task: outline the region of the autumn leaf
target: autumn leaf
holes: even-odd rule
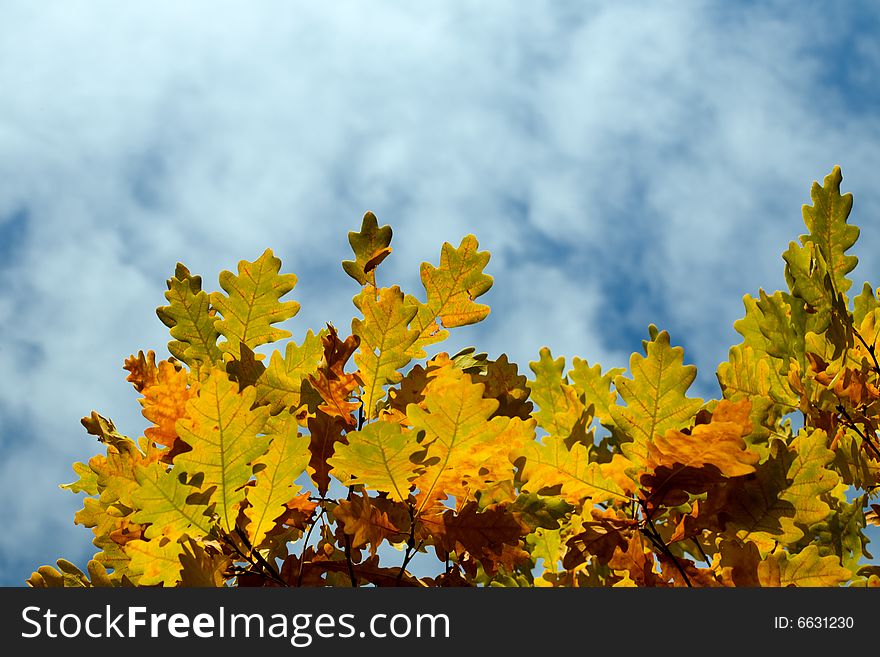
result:
[[[291,332],[271,326],[291,318],[299,312],[300,304],[294,301],[282,302],[278,300],[295,287],[298,278],[292,274],[280,274],[281,260],[275,257],[269,248],[254,262],[239,261],[237,275],[225,270],[220,275],[220,284],[226,294],[215,292],[210,295],[210,302],[222,317],[214,322],[217,332],[227,339],[219,344],[219,348],[236,359],[240,359],[239,346],[242,341],[252,350],[261,345],[289,337]]]
[[[484,385],[473,383],[468,374],[455,368],[445,368],[436,375],[426,389],[425,409],[411,403],[407,408],[407,416],[414,430],[425,432],[424,444],[428,447],[424,471],[414,482],[418,489],[418,511],[429,507],[432,502],[446,495],[468,495],[468,483],[476,481],[483,483],[494,478],[510,478],[513,468],[508,458],[508,446],[495,442],[513,423],[516,430],[511,438],[516,443],[523,434],[527,435],[534,430],[534,422],[525,423],[517,419],[492,416],[498,407],[498,401],[483,398]],[[487,467],[481,471],[488,463],[504,469],[503,473]]]
[[[308,466],[311,477],[321,495],[326,494],[330,484],[330,467],[328,460],[334,455],[336,447],[345,443],[346,439],[343,432],[346,427],[345,422],[339,418],[330,416],[320,411],[308,420],[310,457]]]
[[[510,363],[506,354],[501,354],[497,359],[488,361],[484,372],[474,375],[474,381],[485,386],[483,394],[485,398],[497,400],[500,404],[494,414],[509,417],[515,417],[525,420],[530,418],[533,408],[533,403],[529,400],[530,390],[526,376],[519,374],[516,363]]]
[[[216,343],[220,335],[216,329],[211,297],[201,289],[201,277],[192,275],[184,265],[178,263],[174,277],[167,280],[168,291],[164,294],[170,305],[158,308],[156,312],[160,320],[169,328],[173,340],[167,345],[171,354],[193,368],[198,368],[199,364],[218,362],[222,354]]]
[[[544,439],[543,443],[534,442],[526,444],[521,454],[525,459],[522,475],[523,491],[537,493],[545,489],[561,486],[560,493],[568,502],[577,505],[588,499],[596,504],[610,501],[627,502],[628,498],[624,491],[611,476],[606,475],[601,464],[590,461],[589,449],[581,443],[574,443],[569,450],[562,438],[551,436]]]
[[[417,455],[424,452],[426,448],[417,441],[417,432],[403,429],[397,423],[377,421],[366,425],[361,430],[346,433],[347,444],[338,445],[333,456],[326,461],[331,467],[331,474],[345,484],[360,484],[371,490],[385,492],[392,500],[404,502],[409,495],[411,484],[422,472]]]
[[[419,273],[427,295],[427,301],[423,303],[408,295],[406,301],[417,304],[418,310],[410,328],[418,331],[418,337],[408,351],[412,358],[426,358],[425,346],[444,340],[448,335],[448,329],[480,322],[489,314],[489,307],[474,301],[492,287],[493,278],[482,272],[490,258],[489,252],[479,252],[477,239],[472,235],[465,236],[457,249],[447,242],[442,245],[439,268],[423,262]],[[443,328],[436,323],[439,319]]]
[[[369,545],[371,555],[375,555],[380,544],[386,540],[393,543],[398,543],[406,540],[411,522],[406,507],[382,498],[371,498],[366,495],[355,495],[347,500],[341,500],[333,512],[333,516],[343,523],[345,533],[352,537],[351,547],[357,548]]]
[[[247,507],[244,512],[248,520],[247,531],[251,544],[258,549],[262,545],[267,535],[275,526],[275,521],[287,512],[286,504],[298,494],[302,487],[294,482],[305,470],[310,458],[309,437],[299,436],[296,417],[287,412],[268,419],[265,431],[271,441],[266,453],[254,460],[255,484],[246,491]]]
[[[621,444],[621,451],[637,466],[645,463],[648,456],[648,446],[657,434],[663,434],[670,429],[681,429],[689,423],[702,405],[702,399],[686,397],[686,392],[696,375],[696,367],[683,365],[683,348],[670,346],[669,335],[666,331],[658,332],[652,329],[652,339],[646,343],[646,357],[634,352],[630,359],[630,368],[633,378],[629,379],[621,375],[615,378],[614,384],[625,406],[614,405],[609,410],[615,424],[631,442]]]
[[[698,468],[708,465],[715,466],[721,474],[727,477],[735,477],[753,473],[759,458],[758,454],[748,449],[743,438],[751,433],[752,427],[749,417],[751,403],[747,399],[735,404],[723,399],[717,406],[709,423],[696,425],[689,434],[672,429],[661,435],[657,435],[648,446],[648,469],[654,469],[661,466],[673,467],[677,465]]]
[[[842,175],[840,167],[835,165],[832,172],[825,176],[822,186],[817,182],[813,183],[811,190],[812,205],[804,205],[802,209],[804,222],[810,234],[800,236],[801,245],[814,244],[822,254],[833,283],[834,290],[838,293],[847,293],[852,283],[846,276],[856,267],[858,260],[856,256],[844,254],[857,242],[860,232],[859,227],[846,223],[853,205],[852,193],[840,194]]]
[[[139,350],[137,357],[133,354],[124,361],[124,368],[129,374],[126,380],[131,383],[138,392],[142,392],[147,387],[156,383],[158,372],[158,368],[156,362],[156,355],[154,351],[150,350],[145,354],[143,350]]]
[[[595,364],[591,367],[587,361],[577,357],[572,360],[572,368],[568,376],[579,398],[588,410],[592,407],[594,415],[599,418],[602,423],[607,425],[612,423],[611,410],[617,397],[617,392],[611,389],[615,379],[624,372],[624,368],[612,368],[603,373],[599,364]]]
[[[563,374],[565,363],[564,357],[553,359],[551,351],[545,347],[540,350],[539,361],[530,362],[529,367],[535,375],[534,380],[528,380],[531,397],[540,409],[534,414],[538,424],[552,436],[568,439],[579,428],[582,437],[585,423],[583,419],[585,408],[573,386],[567,383]]]
[[[494,566],[497,561],[511,567],[516,562],[528,557],[528,554],[521,550],[505,553],[503,546],[517,546],[521,537],[529,531],[506,508],[500,507],[479,512],[476,502],[469,502],[458,512],[447,510],[439,514],[421,517],[421,521],[430,534],[439,554],[456,553],[460,556],[466,551],[478,559],[486,561]]]
[[[405,302],[403,294],[398,286],[377,289],[368,284],[354,299],[354,304],[363,315],[363,320],[356,318],[352,320],[352,334],[360,338],[359,348],[354,357],[363,386],[363,404],[365,419],[369,420],[376,417],[376,407],[385,397],[384,385],[399,383],[404,376],[398,371],[407,365],[411,358],[407,352],[418,337],[418,332],[407,328],[419,308],[414,304]]]
[[[787,478],[791,483],[780,495],[781,500],[791,503],[795,509],[794,522],[806,527],[825,519],[831,511],[830,506],[822,498],[839,484],[840,478],[839,474],[826,468],[834,460],[834,453],[827,446],[827,434],[821,428],[810,431],[802,430],[792,442],[791,447],[794,452],[794,458],[787,472]]]
[[[302,344],[298,345],[292,341],[287,343],[283,358],[279,349],[272,352],[268,366],[255,384],[257,392],[256,403],[260,405],[268,404],[274,413],[284,408],[297,410],[302,402],[302,384],[312,375],[316,373],[323,353],[323,346],[321,340],[324,336],[324,331],[316,334],[309,330]]]
[[[181,570],[183,566],[180,557],[183,552],[183,546],[179,542],[167,539],[146,541],[138,540],[128,543],[124,549],[130,558],[128,571],[139,586],[149,586],[160,585],[168,587],[176,586],[181,581]]]
[[[358,374],[345,372],[345,365],[358,346],[361,339],[356,335],[350,336],[343,341],[339,339],[335,329],[328,324],[328,332],[322,336],[323,356],[317,371],[308,378],[310,384],[323,400],[318,408],[329,416],[338,418],[352,427],[357,423],[352,412],[362,405],[360,401],[350,401],[352,396],[362,383]]]
[[[199,489],[186,482],[184,473],[177,469],[168,470],[167,466],[161,463],[153,463],[146,467],[140,466],[136,467],[135,474],[139,487],[132,492],[132,501],[136,509],[132,517],[133,521],[148,525],[143,536],[148,539],[168,539],[176,541],[185,534],[194,538],[205,536],[210,532],[212,523],[207,505],[200,500],[191,500],[191,496],[198,498]]]
[[[190,387],[187,372],[183,369],[178,370],[170,361],[161,361],[158,365],[155,383],[145,387],[142,392],[143,396],[139,401],[143,408],[142,415],[154,425],[145,430],[144,436],[160,445],[172,448],[178,437],[176,427],[176,422],[186,416],[187,402],[196,394],[197,386]]]
[[[252,386],[239,392],[237,384],[231,381],[220,371],[214,370],[200,386],[199,394],[187,403],[187,417],[177,421],[177,432],[191,450],[175,456],[175,465],[192,476],[204,474],[203,488],[217,487],[212,497],[221,527],[232,532],[236,523],[237,507],[245,497],[244,484],[252,477],[251,463],[267,451],[269,437],[258,435],[262,430],[268,416],[268,409],[264,407],[253,408],[256,392]]]
[[[810,545],[793,555],[778,548],[757,565],[758,579],[762,587],[786,587],[790,586],[807,587],[835,587],[848,580],[851,575],[850,571],[840,565],[837,557],[833,555],[820,556],[817,545]]]
[[[363,217],[360,232],[348,232],[348,239],[355,256],[355,261],[343,261],[342,265],[345,272],[362,285],[370,285],[376,288],[375,269],[392,251],[390,245],[392,237],[392,230],[390,226],[386,225],[379,228],[376,216],[371,212],[366,212]]]

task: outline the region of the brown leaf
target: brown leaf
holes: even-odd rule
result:
[[[374,499],[365,494],[352,496],[350,500],[342,500],[333,512],[334,517],[343,524],[345,533],[352,537],[351,544],[352,548],[362,547],[368,544],[371,556],[375,556],[378,548],[385,539],[391,542],[401,542],[408,537],[410,522],[406,505],[396,503],[386,504],[384,510],[373,504]]]
[[[346,373],[344,370],[345,364],[361,343],[357,335],[352,335],[340,342],[336,329],[328,323],[328,333],[321,338],[324,349],[324,355],[316,374],[309,375],[308,380],[324,402],[318,408],[331,417],[338,417],[352,427],[358,423],[352,413],[361,405],[359,401],[349,401],[353,393],[362,383],[356,374]]]
[[[515,564],[528,558],[528,553],[519,548],[520,538],[528,533],[529,529],[518,520],[515,515],[502,506],[492,508],[479,512],[477,502],[469,502],[458,512],[447,510],[439,514],[423,515],[419,518],[433,539],[439,553],[456,553],[460,557],[465,553],[469,553],[475,558],[481,561],[488,572],[492,573],[499,563],[511,569]]]
[[[625,549],[628,544],[631,533],[637,526],[638,522],[633,519],[622,517],[613,509],[592,508],[591,513],[593,520],[584,522],[582,531],[568,540],[566,544],[568,548],[563,558],[563,567],[568,570],[572,570],[594,557],[601,563],[608,563],[618,548]]]
[[[331,468],[327,461],[333,454],[337,442],[346,442],[343,432],[346,426],[345,422],[337,417],[332,417],[319,410],[314,417],[308,417],[308,428],[310,432],[310,442],[309,447],[311,454],[309,466],[313,480],[318,487],[320,494],[323,495],[328,491],[330,480],[329,472]]]

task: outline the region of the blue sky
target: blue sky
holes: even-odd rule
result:
[[[855,202],[852,221],[862,227],[855,280],[880,284],[880,198],[874,177],[880,169],[880,6],[870,2],[467,3],[347,2],[170,3],[50,2],[3,1],[0,5],[0,454],[0,584],[19,585],[35,566],[63,556],[79,562],[94,552],[89,531],[71,523],[81,499],[56,487],[72,478],[70,464],[97,451],[78,420],[95,408],[132,436],[144,431],[135,395],[120,368],[125,357],[141,348],[166,354],[167,334],[154,313],[177,260],[202,276],[212,290],[220,272],[271,247],[300,281],[292,295],[303,307],[288,327],[297,339],[327,321],[349,327],[355,290],[338,263],[349,256],[346,236],[367,209],[394,227],[394,249],[379,277],[416,292],[419,262],[438,260],[440,244],[473,232],[491,253],[491,316],[480,326],[456,331],[447,349],[476,344],[494,356],[505,350],[524,370],[542,347],[610,366],[624,366],[652,322],[668,330],[699,370],[697,394],[717,398],[714,369],[740,339],[731,326],[743,313],[741,295],[784,286],[781,252],[804,230],[799,207],[809,200],[809,185],[839,164]]]

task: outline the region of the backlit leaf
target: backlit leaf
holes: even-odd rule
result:
[[[244,484],[252,477],[251,463],[267,451],[269,437],[258,435],[265,425],[269,410],[263,406],[252,409],[256,393],[252,386],[239,392],[237,384],[231,381],[220,371],[214,370],[200,386],[199,394],[187,403],[187,417],[177,422],[178,434],[192,450],[179,454],[174,463],[190,475],[204,474],[203,488],[217,487],[212,497],[221,527],[229,531],[234,528],[239,504],[245,497]]]
[[[218,345],[222,351],[231,355],[236,359],[240,358],[239,346],[242,341],[252,350],[261,345],[289,337],[291,332],[271,326],[297,315],[300,307],[299,302],[278,300],[296,287],[297,277],[293,274],[280,274],[281,260],[274,256],[271,249],[267,249],[258,259],[252,262],[244,260],[239,262],[237,275],[225,270],[220,275],[220,284],[225,293],[213,292],[209,301],[222,317],[215,320],[215,329],[226,339]]]

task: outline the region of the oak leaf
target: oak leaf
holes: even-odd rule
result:
[[[268,419],[265,432],[271,440],[267,452],[253,461],[255,484],[246,490],[247,508],[243,511],[248,520],[247,531],[251,545],[259,549],[268,534],[276,525],[276,521],[288,512],[287,503],[297,495],[302,487],[294,482],[305,470],[310,458],[309,439],[299,435],[295,416],[288,413],[283,413]]]
[[[375,269],[391,252],[392,228],[387,225],[379,227],[376,216],[371,212],[366,212],[363,217],[360,231],[356,232],[352,231],[348,232],[348,239],[355,257],[355,261],[343,261],[342,265],[345,272],[362,285],[371,285],[376,288]]]
[[[215,320],[215,329],[225,340],[218,345],[221,350],[236,359],[240,359],[239,345],[243,342],[252,350],[261,345],[289,337],[291,332],[271,326],[297,315],[300,307],[299,303],[294,301],[281,302],[280,298],[292,290],[296,286],[297,278],[294,274],[280,274],[281,260],[274,256],[271,249],[267,249],[258,259],[252,262],[244,260],[239,262],[237,275],[225,270],[220,275],[220,285],[226,293],[212,292],[210,302],[222,317]]]
[[[662,434],[671,429],[681,429],[689,423],[702,405],[702,399],[686,397],[686,393],[696,375],[696,367],[683,365],[683,348],[670,346],[669,335],[666,331],[658,332],[652,329],[652,339],[646,343],[646,356],[633,352],[630,361],[631,380],[621,375],[615,378],[614,384],[625,406],[614,405],[609,410],[615,424],[631,442],[621,444],[622,453],[637,466],[644,464],[648,456],[648,446],[657,434]]]
[[[200,384],[199,393],[187,403],[187,417],[179,420],[176,426],[178,434],[191,449],[176,456],[175,464],[192,476],[200,473],[204,475],[203,488],[216,487],[212,499],[216,504],[215,510],[222,528],[227,531],[234,531],[239,505],[246,495],[243,487],[250,479],[252,474],[251,463],[266,452],[270,438],[258,434],[262,431],[269,413],[266,407],[253,408],[256,392],[252,386],[239,391],[237,384],[229,380],[221,370],[213,370],[207,379]]]
[[[448,335],[447,329],[476,323],[488,316],[490,310],[488,306],[476,303],[475,299],[489,290],[493,282],[492,277],[482,272],[490,258],[489,252],[479,252],[477,239],[472,235],[465,236],[457,249],[447,242],[442,245],[439,268],[427,263],[421,263],[420,276],[428,297],[425,303],[418,302],[414,297],[407,296],[407,301],[417,304],[418,312],[409,327],[418,331],[418,337],[408,351],[412,358],[422,358],[426,357],[425,346],[444,340]],[[443,328],[438,325],[437,320],[441,322]]]
[[[840,565],[838,557],[834,555],[820,556],[819,549],[815,544],[810,544],[794,555],[780,549],[775,550],[757,565],[757,574],[761,587],[786,587],[790,586],[807,587],[830,587],[837,586],[851,578],[851,572]]]
[[[337,445],[333,456],[327,460],[331,474],[345,484],[360,484],[371,490],[385,492],[393,500],[402,502],[408,498],[411,484],[423,471],[417,455],[424,454],[425,447],[417,441],[417,432],[403,429],[399,424],[380,420],[366,425],[359,431],[353,431],[346,434],[347,444]]]
[[[164,294],[170,305],[158,308],[156,312],[160,320],[169,328],[173,339],[168,345],[169,352],[175,357],[194,368],[204,363],[218,362],[221,358],[221,349],[216,345],[219,335],[215,325],[215,313],[211,307],[212,299],[201,287],[201,277],[192,275],[184,265],[178,263],[174,277],[167,280],[168,291]]]
[[[354,357],[363,386],[362,397],[365,419],[369,420],[376,417],[376,407],[385,397],[385,385],[398,383],[404,377],[399,371],[407,365],[411,358],[407,352],[418,336],[418,331],[407,328],[418,310],[415,304],[405,302],[403,294],[398,286],[377,289],[371,285],[366,285],[354,299],[354,303],[363,315],[363,320],[356,318],[352,319],[352,333],[360,338],[359,348]]]

